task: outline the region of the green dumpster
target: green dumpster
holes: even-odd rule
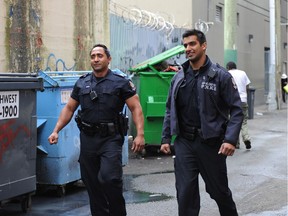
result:
[[[147,60],[129,69],[130,72],[134,72],[133,81],[137,88],[137,91],[143,111],[144,119],[144,135],[146,144],[145,149],[148,150],[155,149],[159,150],[161,142],[161,137],[163,121],[165,113],[165,109],[166,101],[170,84],[172,78],[176,73],[175,71],[169,72],[165,72],[161,70],[161,67],[166,60],[172,57],[184,52],[184,48],[183,45],[179,45]],[[136,135],[133,126],[131,131],[132,135]]]

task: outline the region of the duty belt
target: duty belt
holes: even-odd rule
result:
[[[96,134],[98,134],[103,137],[115,135],[115,134],[119,133],[118,126],[118,125],[113,122],[103,123],[97,123],[91,124],[93,123],[88,123],[81,121],[78,125],[79,129],[85,133],[86,135],[93,136]]]
[[[185,131],[187,130],[184,131],[183,129],[180,133],[181,135],[182,136],[187,139],[193,141],[194,141],[197,136],[200,136],[202,139],[202,133],[200,128],[196,127],[190,127],[189,130]]]
[[[197,136],[200,137],[202,143],[204,143],[208,145],[213,146],[219,147],[222,143],[224,138],[224,134],[220,136],[208,138],[209,139],[204,139],[203,136],[201,129],[196,127],[191,127],[189,128],[189,132],[187,131],[181,131],[180,134],[183,137],[188,140],[193,141],[195,140]]]

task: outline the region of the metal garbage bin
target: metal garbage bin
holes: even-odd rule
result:
[[[76,182],[81,179],[80,171],[80,167],[78,162],[80,150],[80,143],[79,130],[75,121],[72,119],[69,124],[60,131],[57,145],[51,145],[48,141],[48,137],[53,130],[61,111],[68,101],[70,97],[74,85],[80,76],[91,71],[69,71],[61,72],[57,71],[51,72],[44,72],[40,71],[38,75],[44,79],[44,92],[37,92],[37,126],[38,130],[37,157],[37,181],[39,189],[45,189],[45,187],[54,186],[56,189],[58,196],[63,196],[66,192],[66,186],[67,184]],[[126,137],[123,147],[123,165],[127,164],[128,158],[128,138]]]
[[[165,115],[165,107],[171,80],[174,75],[175,75],[176,71],[168,72],[164,72],[162,69],[164,68],[158,68],[164,61],[185,51],[183,45],[179,45],[160,54],[153,57],[129,69],[129,71],[134,72],[133,81],[136,86],[143,112],[144,118],[144,136],[146,144],[145,146],[145,150],[156,150],[158,151],[161,144],[161,138],[164,115]],[[135,136],[136,135],[136,131],[132,129],[131,133]]]
[[[248,91],[247,92],[247,96],[248,112],[248,119],[253,119],[254,117],[254,107],[255,93],[256,89],[252,87],[249,87]]]
[[[1,73],[0,78],[0,161],[0,205],[13,199],[20,199],[22,209],[25,213],[30,208],[31,204],[31,196],[36,192],[36,152],[37,132],[36,124],[37,120],[36,113],[36,90],[43,90],[43,80],[39,78],[38,79],[36,74]]]

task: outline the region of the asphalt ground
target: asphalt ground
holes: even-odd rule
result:
[[[232,157],[228,157],[227,161],[229,184],[231,190],[238,209],[239,215],[252,216],[284,216],[288,215],[287,210],[287,105],[284,104],[281,110],[277,110],[272,112],[268,112],[266,105],[256,106],[254,110],[254,118],[248,120],[248,125],[249,131],[252,141],[252,149],[247,151],[242,141],[239,148]],[[125,168],[125,174],[136,174],[140,176],[133,179],[133,187],[138,190],[149,192],[153,194],[164,194],[171,197],[170,199],[154,202],[127,205],[128,215],[139,216],[149,215],[150,216],[177,216],[177,206],[175,186],[175,180],[173,172],[173,156],[146,157],[139,159],[130,159],[128,164]],[[201,206],[200,216],[215,216],[220,215],[217,207],[215,203],[205,191],[205,186],[200,176]]]
[[[251,150],[246,150],[245,145],[241,142],[240,147],[232,157],[228,157],[227,161],[229,184],[231,190],[238,209],[239,215],[248,216],[288,216],[287,208],[287,105],[283,104],[281,110],[271,111],[268,112],[266,105],[256,105],[254,109],[254,118],[248,120],[248,126],[250,135],[252,139],[252,146]],[[167,155],[153,153],[143,156],[129,152],[129,163],[123,168],[124,174],[124,195],[126,200],[127,216],[177,216],[177,207],[173,161],[173,155]],[[44,194],[36,195],[32,197],[32,201],[31,210],[27,213],[22,213],[19,203],[7,203],[0,208],[0,216],[43,216],[86,216],[90,215],[89,210],[88,196],[84,186],[80,183],[68,189],[66,195],[62,197],[57,197],[53,191],[49,191]],[[215,203],[205,191],[205,186],[200,176],[201,207],[200,216],[215,216],[219,215],[218,209]]]

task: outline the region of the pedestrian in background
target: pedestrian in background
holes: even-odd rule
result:
[[[237,69],[236,63],[231,61],[226,64],[226,68],[230,73],[233,77],[235,82],[236,82],[237,87],[241,100],[241,105],[244,117],[241,128],[241,133],[242,139],[246,147],[246,149],[251,149],[251,140],[248,131],[248,126],[247,122],[248,118],[248,111],[247,94],[249,87],[250,81],[245,71]],[[240,140],[239,138],[236,148],[240,148]]]
[[[177,135],[174,142],[175,158],[175,169],[176,185],[179,216],[194,216],[199,215],[200,207],[200,203],[199,182],[198,177],[200,172],[206,186],[206,190],[216,202],[222,216],[238,216],[236,206],[232,197],[232,193],[228,187],[228,183],[226,163],[226,157],[234,154],[235,148],[241,127],[243,116],[239,94],[236,86],[231,75],[223,68],[216,64],[212,63],[206,53],[207,45],[206,38],[203,32],[196,30],[188,30],[182,35],[183,43],[188,61],[183,64],[181,69],[172,79],[166,104],[166,110],[163,125],[161,151],[167,154],[171,153],[170,147],[172,135]],[[229,115],[231,120],[227,121]]]
[[[142,110],[136,90],[132,82],[127,79],[119,73],[113,73],[108,67],[111,60],[110,52],[106,46],[101,44],[97,44],[91,49],[90,53],[92,72],[82,76],[77,81],[74,86],[70,99],[61,112],[55,127],[48,139],[51,144],[56,144],[58,140],[58,132],[68,124],[79,105],[81,106],[81,110],[76,119],[80,132],[80,154],[79,161],[80,165],[81,177],[87,189],[89,196],[91,212],[93,216],[125,216],[126,212],[125,201],[123,195],[122,147],[124,142],[124,137],[127,131],[127,122],[124,115],[120,114],[123,109],[125,102],[131,112],[137,131],[137,135],[133,141],[132,148],[134,152],[142,151],[144,147],[144,122]]]
[[[286,99],[288,91],[287,88],[288,88],[287,83],[288,83],[287,80],[288,82],[287,76],[284,72],[281,76],[281,84],[282,100],[285,104],[286,103]]]

